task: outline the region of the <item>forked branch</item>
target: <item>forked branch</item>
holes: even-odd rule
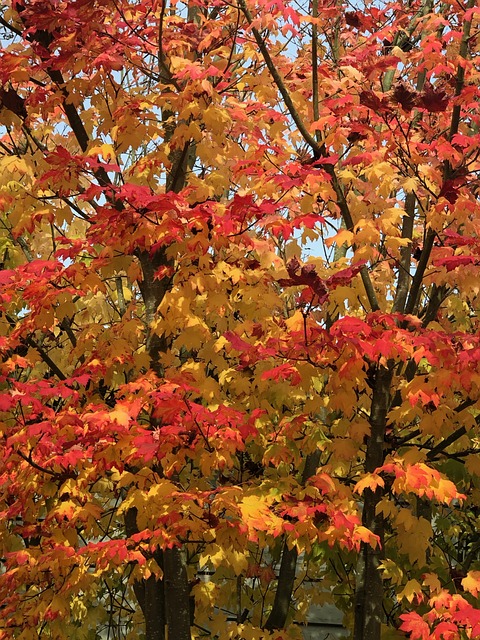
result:
[[[325,145],[319,143],[310,132],[295,106],[288,90],[270,55],[268,48],[257,28],[253,24],[253,18],[244,0],[238,0],[239,6],[249,25],[267,67],[294,123],[305,141],[312,151],[315,158],[329,158]],[[330,177],[333,188],[335,192],[339,209],[347,230],[353,232],[354,228],[354,222],[341,185],[333,165],[325,162],[324,169]],[[372,311],[378,311],[380,308],[370,276],[365,265],[360,273],[370,306]]]

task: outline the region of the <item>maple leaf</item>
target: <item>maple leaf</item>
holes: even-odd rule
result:
[[[382,96],[378,96],[374,91],[364,90],[359,94],[360,104],[368,108],[377,113],[387,113],[391,111],[391,108],[388,102],[388,99]]]
[[[315,265],[312,264],[302,265],[299,273],[297,273],[300,266],[298,259],[294,258],[287,263],[288,279],[284,278],[278,280],[279,286],[297,286],[304,285],[308,286],[313,293],[318,297],[318,301],[321,305],[328,298],[328,290],[325,283],[316,272]]]
[[[478,245],[478,241],[476,238],[459,234],[450,229],[446,229],[444,233],[445,237],[445,244],[449,246],[457,247],[464,246],[474,246]]]
[[[473,264],[475,265],[479,263],[480,259],[478,256],[470,255],[460,255],[456,256],[452,256],[441,258],[435,260],[435,266],[445,266],[448,273],[462,266]]]
[[[265,500],[255,495],[251,495],[243,498],[239,506],[243,521],[249,532],[249,539],[254,540],[258,540],[258,533],[262,531],[272,531],[273,535],[277,536],[281,533],[283,524],[281,519],[277,516],[273,514]]]
[[[402,622],[400,629],[406,633],[409,633],[412,640],[428,640],[431,638],[429,626],[418,613],[414,612],[399,615]]]
[[[453,179],[445,180],[437,197],[444,197],[451,204],[455,204],[460,194],[459,189],[463,183],[463,179],[455,178]]]
[[[394,100],[398,102],[401,106],[404,111],[409,112],[416,106],[418,98],[418,94],[414,91],[409,89],[405,84],[401,83],[396,85],[393,92],[393,96]]]
[[[477,598],[480,591],[480,571],[470,571],[465,578],[462,579],[461,584],[463,588]]]
[[[415,579],[410,579],[406,584],[402,590],[398,595],[398,599],[404,598],[411,604],[413,600],[417,600],[417,602],[421,602],[423,599],[422,592],[422,588],[419,582]]]
[[[345,11],[345,20],[348,25],[356,28],[360,28],[361,24],[361,19],[359,13],[359,12],[354,11],[356,12],[347,11],[346,13]]]
[[[263,372],[261,378],[264,380],[276,380],[289,379],[292,385],[298,384],[301,380],[301,376],[298,371],[295,367],[288,363],[285,363],[272,369]]]
[[[453,622],[443,620],[438,623],[435,627],[433,634],[435,638],[447,640],[455,640],[458,636],[459,630],[458,625]]]
[[[418,97],[418,105],[430,112],[437,113],[443,112],[447,109],[450,99],[444,90],[439,88],[435,88],[430,82],[425,83],[423,92]]]
[[[375,491],[378,486],[383,487],[385,486],[384,480],[377,474],[367,474],[364,478],[357,482],[354,487],[354,491],[360,494],[367,488],[373,491]]]
[[[328,289],[334,289],[339,286],[343,286],[351,283],[352,279],[360,272],[365,264],[365,261],[361,261],[351,265],[345,269],[338,271],[331,276],[328,277],[325,282]]]

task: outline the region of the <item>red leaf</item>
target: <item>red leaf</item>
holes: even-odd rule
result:
[[[477,245],[478,241],[475,237],[460,235],[460,234],[447,229],[444,233],[445,237],[445,245],[450,246],[456,247],[465,246],[472,246]]]
[[[331,276],[325,281],[328,289],[333,289],[339,286],[348,285],[357,274],[359,273],[366,262],[362,261],[345,269],[339,271]]]
[[[357,29],[360,28],[361,24],[360,16],[360,12],[354,11],[356,12],[350,11],[345,13],[345,20],[346,24],[353,27]]]
[[[448,272],[452,271],[460,266],[464,266],[470,264],[479,264],[479,256],[467,256],[463,255],[461,256],[452,256],[439,259],[434,262],[435,266],[445,266]]]
[[[403,110],[409,112],[416,106],[417,102],[417,93],[411,90],[402,83],[396,86],[393,92],[393,98],[398,102],[399,102]]]
[[[241,353],[248,352],[252,350],[252,345],[248,343],[241,338],[235,333],[231,331],[227,331],[224,336],[230,343],[235,350]]]
[[[282,286],[297,286],[304,285],[308,286],[315,295],[318,296],[320,305],[328,298],[328,290],[325,283],[316,272],[314,264],[302,265],[299,275],[297,272],[300,266],[300,264],[297,258],[293,258],[287,265],[287,270],[290,277],[287,279],[281,279],[277,282]]]
[[[446,93],[446,92],[441,89],[435,89],[430,83],[426,83],[425,88],[418,101],[418,105],[430,112],[443,112],[447,109],[450,99]]]
[[[391,111],[391,109],[386,98],[383,97],[381,98],[375,93],[372,91],[363,90],[359,96],[360,100],[360,104],[361,104],[378,113],[383,112],[387,112]]]
[[[411,612],[406,614],[402,614],[400,617],[403,621],[399,629],[410,634],[411,640],[428,640],[430,637],[430,630],[429,626],[417,612]]]
[[[272,369],[263,372],[261,378],[264,380],[284,380],[289,379],[293,385],[298,385],[301,381],[301,377],[297,369],[292,365],[287,362]]]

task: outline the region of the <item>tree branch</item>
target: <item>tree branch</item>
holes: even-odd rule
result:
[[[238,0],[240,9],[244,14],[250,27],[266,65],[281,95],[291,117],[303,138],[310,148],[317,159],[329,157],[324,145],[317,142],[314,136],[312,136],[297,110],[292,100],[289,92],[271,57],[267,46],[258,30],[252,25],[253,21],[252,15],[246,5],[245,0]],[[353,232],[354,228],[354,222],[347,202],[333,165],[326,163],[323,168],[330,177],[337,199],[337,203],[346,226],[347,230]],[[360,272],[369,303],[372,311],[379,311],[380,307],[367,269],[364,265]]]
[[[468,55],[468,51],[471,28],[471,21],[465,21],[463,25],[462,36],[459,52],[459,56],[464,59],[466,59]],[[458,102],[453,108],[450,128],[448,136],[448,140],[451,141],[453,137],[458,131],[460,122],[461,108],[461,104]],[[455,96],[459,97],[464,87],[465,71],[465,67],[460,64],[457,67],[455,90]],[[475,6],[476,0],[469,0],[464,11],[467,11]],[[446,164],[450,168],[450,164],[447,159]]]
[[[316,20],[318,19],[318,0],[312,0],[312,20],[313,18],[312,27],[312,94],[313,114],[313,118],[315,122],[319,120],[319,98],[318,91],[319,93],[318,72],[318,29]],[[316,138],[318,142],[319,132],[316,132]]]

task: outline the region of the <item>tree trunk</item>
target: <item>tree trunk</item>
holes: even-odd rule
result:
[[[143,611],[145,619],[145,626],[146,640],[164,640],[165,636],[165,607],[164,584],[162,580],[158,580],[152,575],[146,580],[144,580],[145,600]]]
[[[157,580],[152,576],[141,585],[134,585],[135,592],[144,613],[146,628],[146,640],[165,640],[165,625],[168,630],[168,638],[178,640],[190,640],[190,609],[189,588],[184,554],[178,547],[173,549],[157,550],[158,562],[163,570],[163,580]],[[154,274],[159,267],[167,264],[168,260],[163,249],[151,256],[148,252],[141,252],[138,256],[142,267],[143,275],[141,290],[146,310],[146,320],[149,327],[154,319],[158,307],[170,286],[170,278],[155,279]],[[168,348],[166,339],[148,331],[147,336],[147,346],[152,368],[160,378],[163,374],[159,356]],[[144,595],[142,603],[142,587]]]
[[[169,640],[190,640],[191,636],[190,629],[190,606],[189,589],[185,556],[185,552],[181,549],[176,547],[164,550],[164,579],[166,616],[168,628],[168,636]]]
[[[146,640],[164,640],[166,626],[169,640],[190,640],[190,603],[188,578],[184,552],[179,548],[156,550],[163,573],[163,580],[150,579],[144,581],[142,586],[144,595],[143,601],[138,599],[145,618],[146,630]],[[143,280],[139,285],[145,306],[145,318],[147,326],[147,350],[150,357],[152,369],[160,379],[164,373],[160,357],[169,347],[167,339],[151,331],[151,326],[156,316],[158,307],[171,286],[171,277],[156,278],[155,274],[160,267],[172,264],[166,254],[166,248],[161,248],[153,254],[148,251],[140,251],[137,255],[142,268]],[[182,151],[172,153],[172,172],[166,182],[166,191],[178,192],[185,186],[188,163],[191,153],[191,144],[187,142]],[[136,595],[142,597],[142,587],[133,585]]]
[[[282,556],[274,602],[271,612],[264,626],[266,630],[282,629],[285,625],[292,598],[294,586],[298,556],[298,552],[296,547],[290,549],[285,541],[283,545]],[[316,473],[320,458],[320,452],[318,450],[306,456],[305,464],[302,476],[302,485],[305,485],[308,479]]]
[[[378,536],[380,540],[379,545],[375,548],[366,543],[362,543],[357,567],[355,603],[354,640],[380,640],[383,615],[383,588],[382,579],[378,569],[383,553],[384,525],[382,516],[376,513],[376,508],[383,495],[383,489],[379,487],[374,491],[369,489],[365,490],[362,520],[363,525]],[[385,453],[385,437],[387,421],[387,415],[390,403],[390,391],[393,374],[392,369],[381,366],[377,368],[372,399],[370,420],[371,430],[367,443],[365,470],[368,474],[383,464]]]
[[[133,582],[133,588],[135,595],[144,615],[145,621],[145,640],[165,640],[165,601],[163,580],[158,579],[153,575],[147,579]],[[137,519],[137,508],[130,508],[125,515],[125,529],[127,536],[131,536],[138,532]],[[154,555],[157,564],[163,569],[163,551],[157,550]]]
[[[286,540],[283,545],[282,554],[282,558],[280,567],[277,587],[273,606],[270,614],[264,626],[266,630],[282,629],[285,625],[287,618],[293,592],[298,556],[298,552],[296,546],[289,550]]]

